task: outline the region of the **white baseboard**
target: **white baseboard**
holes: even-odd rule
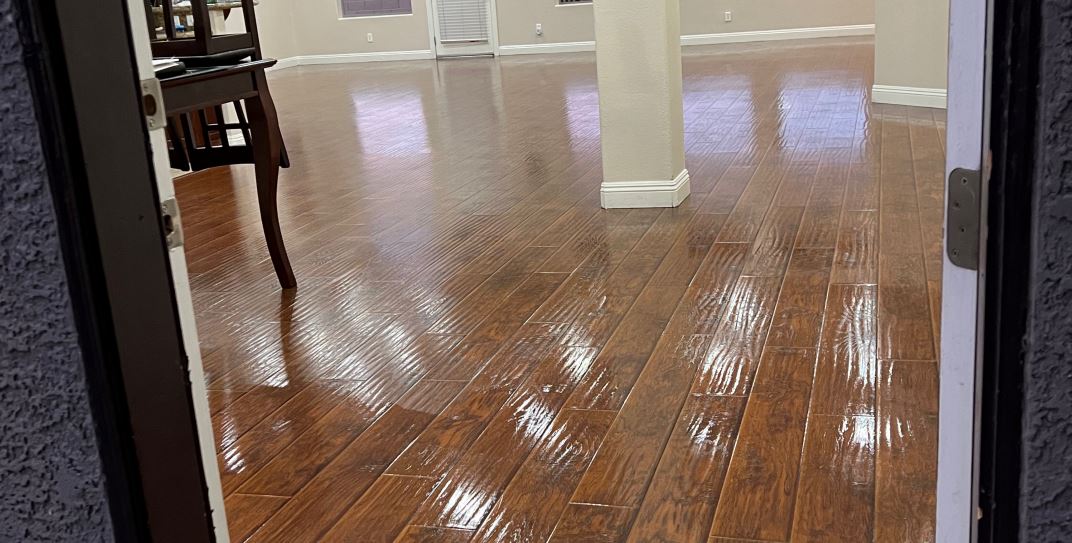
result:
[[[590,52],[595,50],[595,41],[586,41],[584,42],[546,43],[534,44],[512,45],[499,46],[498,50],[498,54],[503,56],[531,54],[559,53],[582,52]]]
[[[416,50],[414,51],[380,52],[370,53],[358,53],[315,55],[303,55],[298,57],[300,65],[313,65],[370,62],[414,60],[427,60],[436,58],[432,50]]]
[[[276,64],[272,67],[267,69],[266,71],[273,71],[285,69],[298,66],[300,65],[300,57],[287,57],[289,58],[278,59]]]
[[[280,59],[273,69],[278,70],[296,66],[355,63],[412,60],[426,60],[435,59],[435,54],[430,50],[417,50],[413,51],[378,52],[370,53],[357,53],[314,55],[304,55]]]
[[[780,40],[874,35],[875,24],[785,29],[681,36],[682,46],[756,42]],[[558,53],[595,51],[595,41],[584,41],[581,42],[547,43],[499,46],[499,54],[505,56],[512,55]]]
[[[681,36],[682,45],[706,45],[755,42],[800,39],[874,35],[875,24],[870,24],[855,25],[767,30],[723,33]]]
[[[690,194],[690,181],[689,174],[686,168],[674,180],[658,181],[626,181],[610,182],[604,181],[601,186],[601,206],[606,209],[629,208],[653,208],[676,207],[682,203]]]
[[[946,89],[912,87],[881,85],[872,86],[872,102],[879,103],[913,106],[946,109],[947,93]]]

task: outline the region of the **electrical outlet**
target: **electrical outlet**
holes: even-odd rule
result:
[[[543,29],[542,24],[538,23],[536,25],[536,35],[539,36],[543,36]]]
[[[724,22],[732,22],[732,13],[731,11],[728,11],[724,12]]]
[[[367,36],[367,42],[369,43],[373,43],[374,41],[374,37],[373,33],[368,33]]]

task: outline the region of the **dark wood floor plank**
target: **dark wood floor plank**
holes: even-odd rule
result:
[[[846,210],[839,229],[832,278],[833,283],[863,284],[875,284],[878,280],[878,211],[871,210],[863,211]]]
[[[777,276],[783,274],[789,261],[799,228],[804,206],[791,207],[775,206],[770,211],[758,233],[751,253],[749,262],[743,271],[744,275]]]
[[[462,383],[444,382],[428,382],[419,385],[391,408],[365,432],[351,443],[304,487],[254,535],[251,541],[266,541],[296,543],[302,541],[317,541],[374,482],[387,466],[461,390]]]
[[[404,530],[410,514],[431,491],[435,484],[435,480],[427,478],[387,475],[379,478],[368,490],[320,540],[326,542],[337,542],[366,541],[370,543],[390,543]]]
[[[387,377],[374,379],[360,383],[355,391],[291,443],[239,488],[240,492],[293,496],[355,439],[365,431],[397,402],[415,383],[414,378],[400,379]]]
[[[766,342],[767,346],[806,348],[816,348],[823,323],[823,311],[827,296],[833,252],[829,249],[815,248],[802,248],[794,250],[787,270]]]
[[[430,334],[458,334],[463,335],[473,331],[483,319],[501,305],[506,304],[507,296],[523,286],[526,279],[534,284],[527,285],[532,288],[540,288],[538,283],[544,274],[528,276],[554,252],[552,247],[532,247],[526,249],[519,258],[504,266],[472,295],[473,299],[467,299],[450,311],[429,329]]]
[[[888,206],[884,203],[880,214],[879,241],[880,252],[884,255],[915,255],[922,254],[921,236],[919,232],[920,219],[918,211],[912,202],[913,207],[900,207],[895,203]]]
[[[663,261],[651,279],[650,284],[654,286],[687,286],[691,283],[696,272],[701,263],[705,259],[725,221],[727,216],[723,214],[697,214],[664,257]]]
[[[795,542],[838,543],[852,543],[872,540],[874,519],[876,428],[874,416],[854,416],[848,417],[813,415],[809,417],[807,436],[801,466],[791,541]]]
[[[491,420],[458,463],[450,468],[432,496],[422,504],[411,523],[417,525],[472,529],[479,528],[521,465],[536,446],[549,440],[563,430],[555,425],[556,417],[576,384],[591,366],[596,354],[596,349],[575,347],[554,347],[540,362],[538,366]]]
[[[823,320],[823,333],[820,343],[811,410],[813,414],[848,416],[855,415],[874,416],[875,412],[878,361],[876,336],[877,288],[872,285],[832,285]]]
[[[595,211],[589,221],[570,231],[571,237],[564,243],[551,246],[558,248],[538,271],[545,272],[570,273],[590,257],[593,249],[607,244],[609,235],[629,214],[624,212],[606,213]],[[548,243],[537,238],[531,244]]]
[[[697,366],[701,363],[711,340],[710,336],[667,336],[663,337],[630,394],[573,497],[574,502],[634,507],[639,506],[668,436],[678,417]]]
[[[391,465],[388,472],[393,474],[441,478],[455,466],[523,382],[536,368],[547,352],[552,349],[555,336],[537,330],[523,335],[524,331],[518,333],[485,367],[470,383],[462,383],[466,387],[451,404],[445,408],[421,434]]]
[[[738,199],[718,239],[722,242],[739,242],[752,243],[759,233],[768,209],[779,184],[784,175],[776,158],[772,156],[764,159],[755,170],[745,189]]]
[[[707,540],[726,471],[732,454],[745,402],[744,398],[727,396],[694,396],[688,399],[667,444],[632,527],[629,540],[637,543],[658,541],[703,542]]]
[[[851,166],[850,173],[846,188],[845,211],[876,211],[879,207],[878,162],[865,161],[860,163],[856,163]],[[871,154],[880,152],[881,138],[880,131],[871,127],[865,137],[870,139],[875,148],[863,151],[864,158]]]
[[[608,313],[609,318],[617,318],[619,324],[594,363],[592,368],[579,385],[567,403],[569,408],[616,410],[620,408],[633,384],[656,346],[664,328],[669,321],[685,289],[681,287],[653,287],[644,290],[626,310],[619,313],[620,307],[610,307]],[[584,338],[576,339],[575,334],[567,337],[567,341],[585,343]],[[610,300],[615,303],[621,301],[623,306],[630,301],[626,299]]]
[[[883,360],[880,366],[880,379],[878,391],[878,441],[875,476],[875,542],[911,541],[935,542],[935,482],[937,475],[937,364],[933,362]]]
[[[268,415],[231,445],[222,448],[219,452],[220,475],[225,495],[231,493],[254,473],[270,461],[274,456],[302,434],[337,405],[356,388],[357,383],[325,382],[308,386],[275,411]]]
[[[213,419],[213,428],[214,434],[217,438],[217,450],[223,450],[233,446],[239,438],[265,418],[296,395],[305,387],[301,385],[295,386],[277,387],[269,386],[257,387],[245,393],[231,404],[228,408],[220,411]]]
[[[841,202],[834,204],[825,204],[809,205],[804,211],[796,243],[796,247],[834,247],[837,242],[839,225],[842,212]]]
[[[701,207],[701,212],[708,213],[730,213],[744,191],[756,170],[756,166],[736,165],[731,165],[722,176],[705,199]]]
[[[878,298],[878,341],[879,357],[888,359],[935,360],[935,347],[925,272],[922,257],[905,255],[887,256],[883,255],[881,259]]]
[[[722,318],[730,307],[729,300],[748,256],[748,245],[741,243],[715,243],[711,248],[697,271],[689,288],[675,312],[674,318],[682,321],[683,330],[698,334],[713,334],[722,322]]]
[[[474,533],[470,530],[465,530],[449,528],[443,528],[419,526],[409,526],[401,533],[395,541],[395,543],[468,543],[471,539]]]
[[[942,278],[936,279],[928,279],[927,283],[934,340],[936,352],[940,353],[941,345],[942,302]]]
[[[728,300],[719,325],[715,333],[708,353],[699,369],[691,391],[700,394],[745,395],[750,391],[766,337],[766,332],[774,315],[776,302],[782,281],[782,277],[742,277],[737,282]]]
[[[210,331],[205,334],[207,339],[202,341],[205,378],[209,388],[219,390],[225,388],[237,391],[237,386],[220,386],[224,376],[233,372],[256,373],[262,378],[230,379],[228,384],[245,385],[241,390],[247,390],[252,386],[263,382],[263,374],[272,372],[256,371],[280,359],[281,343],[287,332],[278,323],[235,323],[233,317],[225,318],[218,317],[208,322],[202,321],[201,329]],[[257,368],[250,368],[249,360],[259,360],[266,363]]]
[[[613,420],[613,413],[570,410],[563,413],[553,425],[551,430],[521,466],[472,539],[487,542],[546,541],[551,535],[558,519],[568,504],[573,490],[590,463]]]
[[[231,541],[243,542],[255,531],[261,527],[274,513],[288,501],[289,497],[239,494],[232,494],[225,499],[225,507],[230,537]]]
[[[615,543],[624,541],[628,533],[631,521],[635,513],[635,509],[629,508],[584,504],[571,503],[567,508],[560,519],[549,541],[556,543]]]
[[[720,497],[711,535],[773,541],[788,541],[793,520],[793,509],[797,493],[800,457],[804,441],[815,359],[815,350],[775,349],[765,354],[746,408],[737,443]]]

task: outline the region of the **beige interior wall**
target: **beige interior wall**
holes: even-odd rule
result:
[[[522,45],[547,43],[588,42],[594,40],[594,29],[593,6],[589,4],[582,4],[559,6],[557,0],[497,0],[496,8],[498,21],[499,41],[500,45]],[[543,37],[536,35],[535,26],[538,23],[543,25]]]
[[[875,20],[875,0],[680,0],[682,35],[692,35],[764,30],[872,24]],[[592,5],[557,6],[557,0],[496,0],[500,45],[515,45],[590,41],[594,39]],[[543,24],[544,37],[537,36],[535,30],[536,23]],[[729,23],[724,22],[725,11],[732,11],[733,21]]]
[[[323,55],[430,50],[426,0],[413,0],[413,11],[411,15],[360,18],[340,18],[339,0],[260,0],[257,10],[262,46],[267,57],[284,58],[303,55]],[[373,43],[367,41],[367,33],[373,33]]]
[[[288,58],[297,55],[296,37],[292,27],[289,23],[293,5],[289,0],[258,0],[256,11],[262,52],[265,57],[280,59]],[[240,33],[245,31],[244,20],[241,9],[232,11],[225,21],[224,26],[225,32],[232,33]]]
[[[265,53],[282,59],[287,56],[429,50],[427,1],[413,0],[413,15],[403,16],[339,19],[339,0],[260,0],[258,14]],[[682,35],[691,35],[777,29],[872,24],[875,20],[875,0],[680,0]],[[594,35],[593,5],[559,6],[557,0],[496,0],[500,46],[593,41]],[[879,1],[887,11],[895,11],[904,4]],[[947,0],[905,0],[923,5],[929,2],[946,5]],[[733,11],[733,21],[727,24],[723,21],[724,11]],[[536,35],[536,23],[543,25],[543,37]],[[368,43],[366,37],[370,31],[374,34],[375,43]]]
[[[297,55],[296,35],[292,27],[289,23],[294,4],[293,0],[260,0],[256,8],[257,23],[263,53],[266,57],[282,59]],[[229,20],[241,20],[241,18],[232,16]]]
[[[883,0],[681,0],[682,21],[681,25],[682,35],[696,35],[751,31],[871,24],[875,22],[875,4]],[[732,22],[724,22],[725,11],[732,11]]]
[[[875,85],[946,89],[947,80],[949,5],[948,0],[901,0],[895,3],[879,0],[876,15],[875,57]]]
[[[409,51],[425,51],[430,49],[427,4],[424,0],[412,0],[413,11],[412,15],[359,18],[340,18],[339,0],[302,0],[295,3],[293,21],[301,55],[312,55]],[[374,43],[368,43],[366,36],[369,32],[374,34]]]

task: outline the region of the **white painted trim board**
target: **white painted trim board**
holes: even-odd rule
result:
[[[682,36],[681,41],[683,46],[758,42],[803,39],[874,35],[875,24],[862,24],[839,26],[781,29],[690,35]]]
[[[604,209],[634,208],[677,207],[689,196],[691,190],[689,173],[685,168],[673,180],[635,181],[604,181],[601,185],[601,204]]]
[[[435,54],[430,50],[416,50],[414,51],[378,52],[366,53],[327,54],[319,55],[303,55],[281,59],[268,71],[275,71],[298,66],[336,64],[394,61],[419,60],[429,60],[435,58]]]
[[[534,54],[551,54],[560,53],[591,52],[595,50],[595,41],[583,41],[581,42],[543,43],[499,46],[498,54],[504,56]]]
[[[891,104],[924,107],[946,109],[947,93],[946,89],[880,85],[876,84],[872,88],[872,101],[876,103]]]

